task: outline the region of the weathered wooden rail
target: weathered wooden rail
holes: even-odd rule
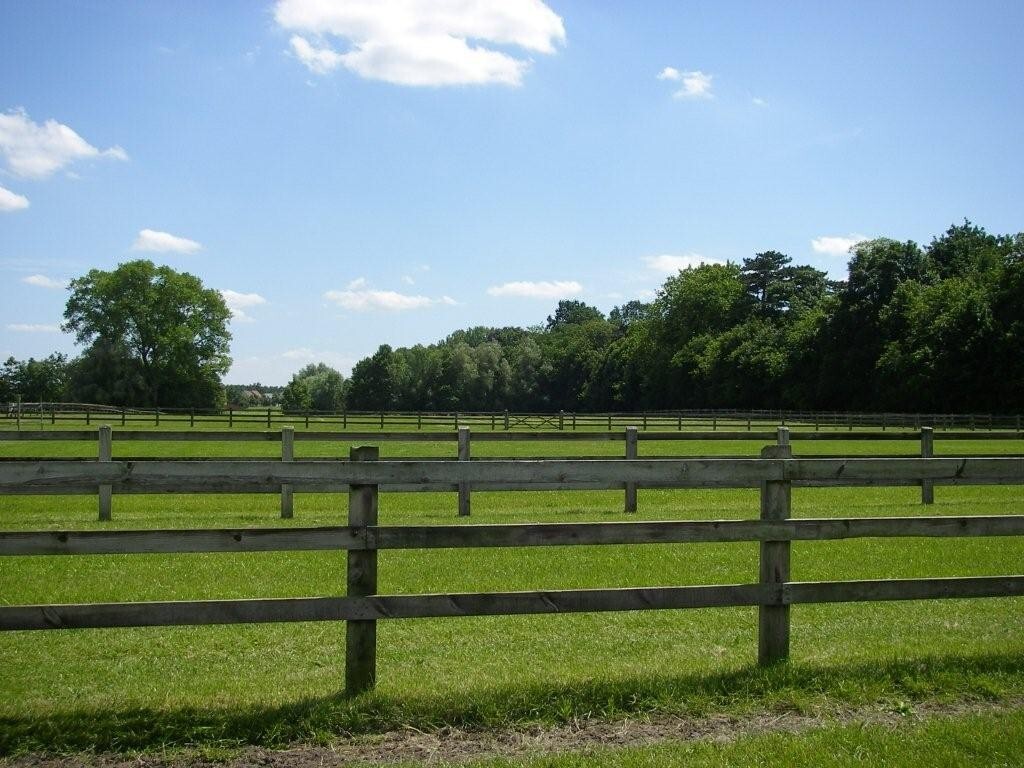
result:
[[[745,428],[750,431],[754,426],[801,425],[814,429],[895,428],[919,428],[926,425],[939,429],[1022,429],[1021,414],[855,412],[765,409],[681,409],[658,411],[582,413],[562,410],[555,412],[476,411],[468,410],[436,411],[303,411],[286,413],[276,407],[211,409],[166,407],[135,408],[69,403],[7,403],[6,416],[19,428],[45,422],[55,426],[58,422],[119,422],[121,426],[140,424],[186,424],[191,428],[222,424],[230,427],[264,426],[268,429],[280,424],[337,425],[342,429],[359,428],[400,428],[418,430],[463,425],[494,430],[583,430],[622,427],[635,424],[644,429]]]
[[[1024,432],[936,432],[930,427],[922,427],[919,431],[873,432],[797,431],[781,428],[774,431],[644,432],[632,425],[621,431],[581,432],[471,432],[468,426],[452,431],[422,432],[343,432],[297,431],[289,425],[278,431],[199,431],[113,430],[106,425],[94,430],[80,430],[0,432],[0,441],[97,441],[99,461],[111,461],[113,441],[266,442],[281,442],[281,461],[293,461],[295,442],[456,442],[458,460],[472,461],[472,442],[588,442],[625,441],[625,459],[639,459],[639,442],[656,441],[684,442],[698,440],[771,441],[780,440],[812,441],[816,443],[858,441],[919,441],[921,458],[933,457],[935,441],[1024,439]],[[293,518],[295,486],[285,482],[281,487],[281,518]],[[471,509],[472,483],[462,482],[457,485],[459,516],[469,516]],[[99,520],[109,520],[111,516],[111,491],[108,485],[100,485],[99,492]],[[636,484],[625,483],[624,510],[635,513],[637,507]],[[934,490],[930,481],[922,480],[922,504],[934,503]],[[121,461],[138,461],[138,458],[122,458]],[[400,487],[385,490],[407,490]]]
[[[86,494],[104,485],[119,493],[277,493],[284,483],[297,490],[348,491],[348,525],[315,528],[130,531],[60,531],[0,532],[0,556],[336,550],[348,552],[348,575],[346,596],[0,607],[0,630],[27,630],[346,620],[346,690],[353,695],[374,687],[376,676],[376,621],[383,619],[756,606],[759,613],[759,662],[768,665],[789,656],[790,606],[809,603],[1024,596],[1024,575],[980,577],[808,582],[790,581],[791,541],[878,537],[1024,536],[1024,516],[791,519],[791,488],[796,485],[855,486],[933,484],[1024,484],[1024,458],[794,459],[785,438],[753,459],[660,459],[608,460],[378,461],[377,448],[351,448],[349,461],[13,461],[0,464],[0,494]],[[761,545],[758,582],[722,585],[418,595],[377,595],[377,552],[384,549],[683,543],[692,542],[757,542]],[[388,487],[419,491],[456,488],[465,483],[486,489],[589,488],[740,488],[760,487],[760,518],[742,520],[438,526],[380,526],[377,517],[378,492]]]

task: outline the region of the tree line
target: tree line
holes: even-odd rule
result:
[[[700,265],[669,276],[650,302],[632,300],[605,313],[579,300],[562,300],[544,324],[528,328],[479,326],[457,331],[438,343],[393,349],[385,344],[355,365],[349,379],[323,363],[304,366],[274,398],[287,410],[408,410],[619,411],[709,407],[958,412],[973,411],[1012,412],[1024,409],[1024,234],[995,235],[965,220],[924,245],[879,237],[853,246],[846,281],[830,281],[824,272],[769,249],[737,263]],[[227,319],[231,316],[220,295],[191,276],[136,260],[107,273],[96,270],[72,282],[64,324],[87,349],[75,360],[56,354],[40,360],[7,360],[0,370],[0,400],[69,400],[117,405],[217,407],[226,403],[221,377],[229,367]]]
[[[458,331],[436,344],[391,349],[387,344],[357,363],[343,388],[345,405],[351,410],[418,410],[617,411],[711,407],[959,412],[968,411],[1019,411],[1024,405],[1024,234],[994,235],[965,220],[923,246],[880,237],[852,247],[847,280],[831,282],[824,272],[768,250],[736,263],[700,265],[667,278],[651,302],[631,301],[605,313],[580,301],[562,300],[543,326],[524,329],[476,327]]]

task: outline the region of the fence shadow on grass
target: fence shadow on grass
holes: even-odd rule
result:
[[[496,689],[471,693],[448,692],[430,697],[405,698],[375,691],[353,699],[339,694],[306,699],[279,706],[164,710],[143,708],[69,711],[38,716],[0,718],[0,754],[108,752],[122,753],[184,749],[231,749],[252,746],[279,748],[299,743],[324,744],[343,737],[376,734],[406,728],[430,731],[445,728],[476,730],[562,724],[582,719],[658,716],[704,716],[716,713],[738,716],[767,712],[816,712],[826,716],[852,706],[901,707],[928,700],[992,700],[1024,694],[1024,652],[973,656],[946,656],[841,665],[782,663],[766,668],[753,665],[722,673],[678,676],[663,675]]]

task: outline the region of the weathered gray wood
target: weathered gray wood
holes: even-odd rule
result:
[[[921,458],[930,458],[934,456],[933,428],[929,427],[922,427],[920,431],[921,433]],[[922,480],[921,484],[922,504],[934,504],[934,483],[929,480]]]
[[[281,432],[282,452],[282,462],[290,462],[294,460],[294,427],[287,426],[282,428]],[[292,519],[294,514],[293,493],[293,489],[291,484],[286,483],[281,485],[281,507],[280,514],[282,519]]]
[[[783,585],[752,584],[676,587],[394,596],[265,599],[10,606],[0,607],[0,630],[26,630],[340,620],[365,621],[384,619],[676,609],[739,606],[957,598],[1024,597],[1024,575],[1009,576],[833,582],[793,582]]]
[[[762,665],[773,664],[788,658],[790,641],[790,616],[789,607],[785,605],[763,605],[759,607],[758,663]],[[763,541],[760,546],[759,573],[760,583],[766,587],[778,586],[790,580],[790,555],[791,543],[787,540]],[[761,486],[760,519],[766,522],[786,521],[791,515],[791,484],[784,480],[766,480]],[[760,456],[765,459],[789,459],[792,454],[788,441],[788,430],[781,426],[778,431],[778,445],[763,448]]]
[[[354,529],[344,526],[329,527],[167,530],[1,532],[0,537],[0,556],[31,555],[68,555],[227,552],[289,551],[367,549],[367,529]]]
[[[792,582],[783,586],[783,600],[788,604],[813,603],[861,602],[956,598],[974,598],[1024,596],[1024,575],[1006,576],[937,578],[877,580],[838,582]]]
[[[470,427],[460,427],[458,431],[458,453],[457,457],[459,461],[467,462],[471,460],[471,452],[470,431]],[[458,487],[458,516],[469,516],[471,512],[470,484],[464,482],[459,482]]]
[[[103,462],[108,462],[112,460],[112,431],[110,425],[101,425],[98,430],[98,461]],[[98,520],[107,521],[111,520],[112,504],[112,487],[108,484],[99,484],[98,489]]]
[[[776,442],[778,446],[790,446],[790,429],[784,426],[777,427]],[[776,458],[791,458],[791,453],[790,455],[779,457],[773,457]]]
[[[348,621],[346,629],[345,688],[347,695],[353,696],[374,688],[376,673],[376,622],[372,619],[357,619]],[[347,554],[347,597],[356,598],[377,594],[377,570],[378,562],[376,550],[349,550]],[[377,525],[378,511],[378,487],[372,484],[352,484],[348,498],[348,524],[350,528],[364,528]],[[350,448],[350,462],[357,464],[377,461],[379,454],[378,448],[367,446]]]
[[[352,597],[293,598],[56,605],[0,607],[0,630],[27,630],[310,621],[347,620],[350,626],[380,619],[481,616],[676,609],[758,605],[766,603],[782,603],[782,588],[767,589],[761,584],[515,592]]]
[[[628,460],[636,460],[638,457],[638,447],[637,440],[638,432],[636,426],[626,427],[625,434],[625,458]],[[637,509],[637,487],[636,483],[626,482],[625,489],[624,512],[628,513],[634,513]]]
[[[271,528],[184,530],[77,531],[0,532],[0,556],[334,550],[511,547],[801,540],[829,540],[854,538],[1024,536],[1024,515],[1001,516],[792,519],[781,521],[742,520],[581,523],[420,526]]]
[[[0,494],[61,494],[94,493],[97,485],[110,484],[116,493],[279,493],[281,484],[292,484],[295,491],[343,491],[350,482],[399,487],[405,490],[454,490],[461,481],[483,490],[512,489],[533,490],[578,487],[623,487],[624,482],[652,488],[725,487],[754,487],[766,480],[787,480],[802,485],[914,485],[927,478],[938,484],[1024,484],[1024,458],[970,458],[894,459],[685,459],[494,461],[382,461],[367,465],[350,462],[312,461],[277,462],[257,461],[126,461],[97,462],[84,460],[0,462]]]

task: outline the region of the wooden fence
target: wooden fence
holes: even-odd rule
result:
[[[472,442],[579,442],[624,441],[624,459],[639,459],[639,441],[685,442],[697,440],[778,441],[783,445],[793,440],[819,443],[857,441],[919,441],[921,458],[933,457],[935,441],[1024,439],[1024,434],[1012,432],[936,432],[930,427],[923,427],[917,432],[830,432],[792,431],[782,426],[775,431],[643,432],[633,426],[614,432],[472,432],[468,426],[445,432],[345,432],[297,431],[289,425],[278,431],[175,431],[113,430],[107,424],[95,430],[0,431],[0,441],[97,441],[99,461],[111,461],[113,441],[266,442],[281,442],[281,461],[293,461],[295,441],[320,442],[456,442],[458,461],[472,461]],[[461,482],[458,486],[458,515],[470,516],[472,485]],[[281,487],[281,518],[294,517],[294,488],[286,484]],[[106,485],[99,488],[99,520],[109,520],[111,516],[112,493]],[[626,483],[624,505],[625,512],[635,512],[637,508],[636,486]],[[921,483],[923,505],[935,502],[932,482],[926,480]],[[138,461],[142,458],[120,457],[124,461]],[[816,458],[838,458],[818,454]],[[320,457],[328,461],[334,457]]]
[[[327,597],[17,606],[0,606],[0,630],[27,630],[346,620],[346,690],[353,695],[373,687],[376,677],[376,621],[385,619],[754,606],[759,610],[758,661],[765,665],[788,657],[790,646],[790,609],[793,604],[1013,596],[1024,596],[1024,575],[808,582],[790,581],[791,541],[874,537],[1024,536],[1024,515],[1001,516],[791,519],[792,486],[892,486],[921,484],[1024,484],[1024,458],[909,458],[823,459],[793,458],[789,444],[764,447],[759,458],[590,460],[380,461],[377,448],[350,448],[350,461],[13,461],[0,464],[0,494],[89,494],[104,486],[118,493],[278,493],[284,484],[297,491],[348,492],[348,525],[315,528],[259,529],[0,532],[0,556],[332,550],[346,550],[348,563],[347,595]],[[547,546],[757,541],[761,547],[758,582],[722,585],[418,595],[377,595],[377,554],[381,549]],[[456,490],[462,483],[489,490],[668,488],[760,488],[760,518],[743,520],[435,526],[380,526],[377,517],[377,493],[387,488],[408,491]]]
[[[264,427],[268,429],[285,424],[336,426],[342,429],[368,428],[418,430],[465,426],[494,430],[551,430],[566,431],[604,429],[610,430],[636,424],[641,430],[728,429],[752,429],[758,425],[797,425],[816,429],[892,428],[983,429],[1022,429],[1021,414],[978,414],[863,412],[758,409],[683,409],[667,411],[584,413],[566,411],[550,412],[471,411],[306,411],[286,413],[276,407],[239,409],[163,408],[141,409],[71,403],[8,403],[5,412],[17,430],[44,423],[55,425],[61,422],[113,422],[122,426],[147,424],[157,426],[172,424],[191,428],[224,425],[230,427]]]

